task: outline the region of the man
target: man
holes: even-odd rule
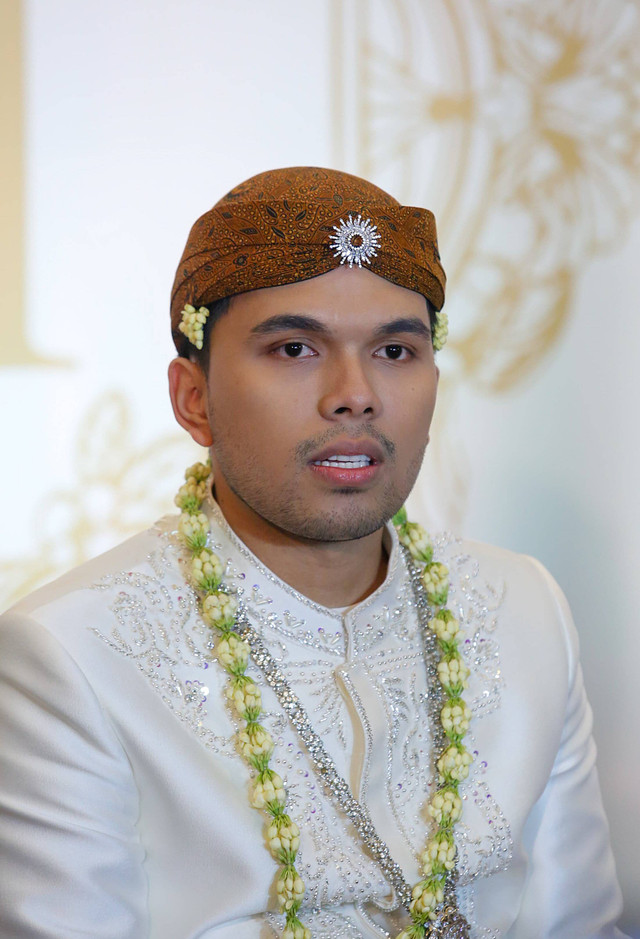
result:
[[[3,937],[285,937],[488,937],[580,939],[615,937],[620,900],[595,771],[590,717],[578,664],[575,632],[562,594],[539,563],[492,547],[429,537],[400,511],[418,473],[428,439],[439,377],[433,351],[445,341],[444,280],[431,212],[404,206],[364,180],[330,170],[297,168],[261,174],[233,190],[194,225],[179,265],[172,298],[172,327],[178,353],[168,372],[176,420],[210,453],[211,467],[193,466],[176,500],[181,512],[23,601],[4,616],[1,666],[6,764],[0,783],[4,853]]]

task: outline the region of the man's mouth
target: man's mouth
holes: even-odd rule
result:
[[[391,447],[386,447],[368,435],[363,435],[360,439],[344,437],[329,442],[322,448],[317,448],[308,455],[308,468],[314,477],[330,487],[334,491],[358,491],[369,488],[381,477],[388,453],[392,454]]]
[[[366,454],[345,455],[341,454],[334,454],[325,459],[312,461],[313,465],[319,466],[332,467],[343,469],[361,469],[373,465],[374,460]]]

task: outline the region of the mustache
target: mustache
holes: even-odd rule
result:
[[[298,444],[295,450],[297,459],[305,463],[310,455],[336,439],[347,437],[354,439],[360,439],[368,437],[377,441],[381,446],[389,458],[394,458],[396,450],[395,444],[389,438],[376,428],[368,425],[361,425],[357,427],[336,427]]]

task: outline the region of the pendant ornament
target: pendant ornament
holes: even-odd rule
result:
[[[377,249],[380,245],[380,236],[377,230],[377,226],[368,219],[363,220],[361,214],[354,218],[350,214],[346,222],[340,218],[340,226],[332,226],[336,234],[330,236],[330,245],[334,249],[334,257],[341,257],[340,264],[348,263],[350,268],[355,264],[361,268],[363,262],[369,264],[372,258],[377,255]]]
[[[235,598],[222,582],[223,563],[207,545],[210,521],[201,508],[211,485],[209,464],[197,463],[188,468],[174,502],[181,510],[178,531],[190,554],[190,581],[198,597],[201,618],[219,638],[214,654],[229,676],[225,694],[229,703],[246,725],[236,734],[237,747],[255,775],[249,801],[266,815],[265,840],[273,857],[280,865],[275,884],[280,909],[286,919],[281,939],[311,939],[311,931],[297,917],[306,888],[295,866],[300,840],[299,828],[286,812],[287,796],[282,778],[269,766],[276,745],[267,730],[260,723],[262,705],[260,688],[246,672],[250,658],[262,672],[308,750],[313,764],[391,883],[400,902],[410,914],[411,922],[395,939],[469,939],[469,926],[458,910],[455,891],[457,851],[452,830],[463,812],[458,784],[467,777],[473,757],[462,743],[472,714],[462,697],[469,673],[458,649],[459,623],[446,607],[450,575],[445,565],[433,559],[433,545],[423,527],[408,521],[404,508],[392,519],[407,557],[417,610],[427,645],[437,648],[437,673],[442,706],[434,746],[439,749],[437,787],[426,809],[435,827],[420,858],[423,879],[411,887],[378,834],[366,810],[352,795],[348,785],[339,775],[320,738],[313,729],[305,711]]]

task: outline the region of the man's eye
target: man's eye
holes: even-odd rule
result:
[[[376,354],[388,359],[395,360],[406,359],[412,356],[409,349],[402,345],[397,343],[390,343],[392,344],[387,344],[380,349]]]
[[[279,354],[289,358],[294,358],[307,357],[315,354],[311,348],[302,342],[287,342],[277,348],[275,351]]]

